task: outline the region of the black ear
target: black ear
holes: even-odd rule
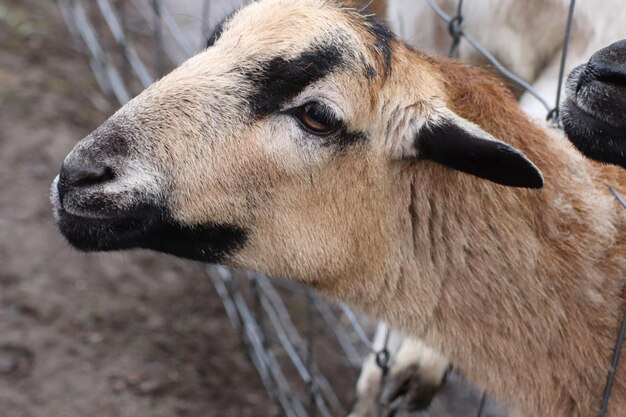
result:
[[[420,157],[434,161],[450,168],[470,174],[502,185],[514,187],[543,188],[543,177],[539,169],[519,151],[509,145],[497,140],[478,127],[457,116],[453,118],[443,118],[431,124],[426,124],[418,131],[415,140],[416,154]]]

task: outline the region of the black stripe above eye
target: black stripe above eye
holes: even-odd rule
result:
[[[253,84],[254,89],[249,101],[249,105],[253,114],[257,116],[264,116],[279,110],[284,102],[294,97],[311,84],[325,77],[331,73],[344,62],[344,55],[337,45],[332,44],[317,46],[293,58],[276,57],[262,64],[260,70],[252,71],[244,74]]]
[[[394,39],[394,33],[377,17],[373,15],[367,17],[367,22],[368,24],[367,28],[374,37],[376,41],[375,47],[375,51],[379,57],[380,62],[384,69],[385,76],[389,76],[392,70],[392,43]]]

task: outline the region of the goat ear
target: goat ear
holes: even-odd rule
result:
[[[496,139],[476,125],[454,114],[449,114],[424,124],[412,139],[412,151],[404,153],[405,157],[410,154],[414,157],[428,159],[453,169],[467,173],[502,185],[514,187],[537,188],[543,188],[543,177],[539,169],[521,152],[509,145]]]

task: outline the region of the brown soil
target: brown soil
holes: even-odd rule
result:
[[[101,95],[87,63],[63,24],[55,2],[48,0],[0,0],[0,417],[49,417],[278,416],[278,410],[269,399],[254,369],[240,347],[240,337],[232,330],[219,300],[212,287],[196,265],[161,255],[139,252],[120,254],[86,255],[71,249],[54,229],[47,190],[63,159],[76,142],[111,114],[115,107]]]

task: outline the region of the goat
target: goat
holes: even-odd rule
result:
[[[533,0],[522,2],[487,0],[476,0],[463,4],[464,28],[509,69],[533,84],[533,88],[550,103],[555,103],[559,77],[560,55],[562,50],[569,0]],[[626,36],[626,13],[612,0],[602,0],[598,2],[579,2],[575,10],[566,71],[583,62],[587,55],[609,42]],[[447,24],[437,16],[426,0],[389,0],[386,15],[393,29],[412,44],[439,54],[447,54],[450,48],[451,40]],[[441,362],[442,356],[428,356],[436,359],[437,363],[427,364],[420,356],[408,361],[407,353],[399,351],[404,363],[414,371],[404,373],[394,364],[395,375],[411,377],[420,381],[419,385],[413,380],[410,385],[424,389],[412,391],[419,403],[425,403],[423,397],[437,391],[431,384],[442,378],[432,378],[430,369],[447,369]],[[563,124],[573,142],[585,153],[593,151],[589,147],[600,128],[603,132],[625,126],[614,116],[612,127],[596,122],[593,132],[589,132],[590,123],[582,122],[580,115],[568,118],[569,108],[565,102]],[[624,145],[609,148],[610,143],[621,144],[625,139],[614,139],[620,135],[617,131],[610,139],[604,138],[596,159],[615,162],[615,158],[623,158]],[[530,93],[524,93],[521,98],[522,108],[533,117],[544,118],[547,110]],[[476,64],[485,64],[485,58],[467,42],[461,42],[458,55],[464,61]],[[367,360],[363,367],[361,380],[380,384],[379,379],[367,375],[376,375],[375,362]],[[436,0],[443,10],[453,17],[457,13],[458,0]],[[610,94],[609,114],[620,111],[619,94]],[[400,345],[400,350],[405,349],[409,352],[418,353],[421,349],[413,349],[413,345],[422,346],[420,341],[409,340]],[[414,369],[418,363],[427,368],[424,376]],[[375,1],[379,12],[386,6],[386,1]],[[360,390],[372,392],[377,390],[360,383]],[[401,383],[391,378],[387,378],[393,384]],[[571,124],[580,124],[574,129]]]
[[[610,182],[624,192],[626,175],[616,167],[595,165],[582,157],[567,141],[554,140],[549,131],[530,122],[500,83],[479,69],[417,52],[396,39],[385,27],[345,6],[325,0],[260,0],[242,9],[226,21],[210,46],[132,100],[70,152],[52,185],[51,198],[59,230],[74,247],[87,251],[107,251],[140,247],[207,262],[215,262],[299,280],[331,298],[346,302],[425,342],[447,356],[467,376],[526,416],[587,417],[596,416],[625,299],[626,269],[625,214],[604,185]],[[609,416],[626,414],[626,379],[620,368]]]
[[[476,0],[464,4],[462,9],[464,29],[478,39],[481,44],[507,67],[512,68],[523,78],[532,82],[537,79],[548,61],[560,51],[566,18],[565,2],[536,0],[521,2],[493,0]],[[383,9],[392,29],[408,42],[420,48],[442,55],[448,54],[452,41],[448,26],[434,11],[426,0],[389,0],[389,4],[385,1],[374,1],[379,13]],[[420,356],[422,341],[409,339],[400,344],[399,353],[403,360],[392,365],[396,377],[412,378],[413,381],[398,381],[392,376],[384,381],[392,385],[403,383],[416,387],[411,393],[415,398],[407,398],[405,403],[424,405],[430,404],[426,397],[437,392],[438,385],[443,379],[443,374],[433,378],[432,369],[448,370],[445,359],[440,355],[427,355],[434,363],[429,363]],[[372,401],[372,395],[362,395],[366,392],[383,392],[382,388],[371,387],[367,384],[379,384],[383,381],[377,377],[378,371],[373,352],[365,362],[360,375],[357,390],[356,410],[364,409],[357,402],[366,401],[368,405]],[[459,58],[466,62],[483,65],[487,60],[467,42],[459,44]],[[533,116],[544,117],[545,109],[532,97],[524,97],[523,102]],[[452,17],[457,13],[458,0],[440,0],[436,2]],[[554,83],[558,83],[558,72],[550,71]],[[557,90],[555,86],[553,91],[541,91],[551,98]],[[394,339],[402,337],[396,330],[392,330]],[[399,370],[399,363],[407,366],[407,370]],[[358,417],[362,414],[352,413],[350,417]],[[416,355],[413,360],[409,360],[410,353]],[[425,371],[422,376],[419,369],[423,367]],[[395,401],[394,397],[386,401]]]
[[[568,137],[580,151],[590,158],[619,165],[626,168],[626,39],[615,43],[593,54],[589,62],[574,69],[569,76],[566,90],[567,96],[562,108],[562,122]]]

